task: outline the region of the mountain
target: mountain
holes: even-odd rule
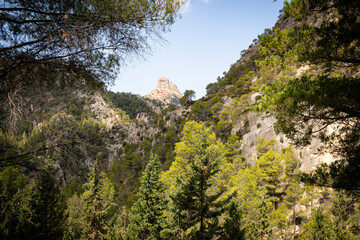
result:
[[[19,87],[13,95],[2,95],[0,99],[10,96],[12,101],[1,105],[0,152],[0,209],[3,214],[0,225],[1,235],[6,240],[17,229],[31,229],[34,213],[41,212],[36,199],[43,196],[66,200],[67,228],[63,231],[71,238],[77,238],[84,230],[88,231],[86,216],[91,209],[101,209],[91,215],[99,215],[105,230],[116,236],[150,236],[167,239],[357,239],[360,229],[358,157],[360,140],[358,109],[359,70],[357,64],[351,64],[346,43],[350,44],[351,56],[355,56],[359,48],[357,40],[327,39],[328,48],[336,46],[329,54],[318,41],[323,38],[337,36],[346,25],[339,29],[331,14],[341,23],[346,6],[338,10],[324,1],[308,6],[294,0],[287,4],[274,27],[265,30],[218,81],[207,86],[206,97],[182,106],[178,103],[182,96],[176,85],[164,76],[158,79],[156,89],[143,98],[130,93],[113,93],[102,86],[63,86],[58,80],[31,88]],[[39,188],[53,181],[41,181],[49,171],[58,184],[54,187]],[[359,20],[355,6],[346,12]],[[335,52],[346,60],[346,64],[333,59]],[[69,83],[79,76],[66,73]],[[62,189],[58,194],[47,194],[52,189]],[[338,5],[347,1],[333,1]],[[316,11],[307,11],[314,5]],[[322,60],[330,56],[329,62]],[[346,21],[353,19],[346,15]]]
[[[157,100],[162,102],[166,104],[173,104],[180,105],[179,100],[182,96],[182,95],[179,91],[176,85],[170,81],[169,80],[168,78],[164,77],[160,77],[157,81],[156,89],[152,90],[149,94],[144,97],[146,97],[153,100]]]

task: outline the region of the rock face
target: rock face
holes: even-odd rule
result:
[[[176,85],[170,81],[169,80],[169,79],[165,77],[162,77],[157,80],[157,84],[156,89],[152,91],[147,95],[144,97],[150,98],[148,99],[158,100],[166,104],[175,104],[179,105],[179,100],[182,96],[182,95],[179,91]]]
[[[245,115],[249,122],[249,132],[243,135],[241,149],[249,163],[256,164],[256,145],[258,138],[263,137],[267,142],[271,139],[277,140],[281,147],[283,148],[288,146],[292,143],[290,139],[286,138],[286,136],[280,133],[276,133],[274,126],[276,121],[275,117],[268,115],[264,113],[259,113],[249,112]],[[313,138],[310,144],[305,147],[295,147],[296,151],[301,158],[300,159],[302,164],[301,165],[300,170],[304,172],[313,172],[320,164],[324,163],[328,164],[337,160],[336,156],[332,155],[319,139]],[[236,133],[237,129],[233,129],[232,132],[233,136]]]

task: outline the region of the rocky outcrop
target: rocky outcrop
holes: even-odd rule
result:
[[[262,136],[267,142],[271,139],[277,140],[281,147],[286,147],[293,143],[284,135],[275,131],[274,126],[276,121],[275,117],[269,115],[265,113],[259,113],[249,112],[245,115],[249,122],[249,132],[243,135],[241,149],[247,161],[253,164],[256,162],[256,150],[257,140]],[[335,156],[330,153],[328,148],[317,138],[313,138],[310,144],[304,147],[295,147],[296,151],[300,157],[301,163],[300,171],[307,172],[311,172],[315,170],[320,164],[324,163],[328,164],[337,160]]]
[[[147,95],[144,97],[151,99],[160,101],[166,104],[174,104],[179,105],[179,100],[182,96],[182,95],[179,91],[176,85],[170,81],[169,80],[169,79],[165,77],[162,77],[157,80],[157,84],[156,89],[152,91]]]
[[[269,113],[265,112],[259,112],[247,111],[235,124],[231,131],[231,135],[236,135],[245,124],[245,120],[247,122],[248,130],[243,134],[240,148],[244,155],[246,161],[251,164],[255,164],[257,162],[256,149],[258,138],[264,138],[265,141],[272,139],[276,140],[281,148],[284,148],[294,143],[280,132],[276,131],[274,127],[276,120],[276,118]],[[308,146],[295,146],[295,150],[300,158],[301,164],[300,170],[303,172],[313,172],[317,167],[323,163],[329,164],[339,159],[334,155],[332,154],[330,149],[318,138],[314,137]],[[255,103],[257,96],[262,95],[259,93],[252,93],[250,97],[252,103]],[[297,72],[301,72],[308,68],[307,66],[297,69]],[[326,131],[335,131],[333,124]],[[226,99],[224,105],[228,102],[228,106],[233,99]]]

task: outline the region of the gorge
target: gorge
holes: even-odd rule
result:
[[[360,132],[359,111],[359,33],[360,5],[355,1],[326,1],[298,0],[286,1],[277,22],[272,29],[265,29],[218,80],[207,85],[205,96],[195,101],[190,98],[183,102],[177,86],[166,77],[159,77],[154,90],[144,97],[131,93],[111,92],[106,85],[112,75],[111,65],[117,61],[115,56],[105,56],[107,51],[116,45],[115,51],[127,47],[137,52],[135,41],[144,41],[142,34],[162,29],[173,21],[181,5],[180,1],[130,1],[138,4],[126,5],[127,1],[110,1],[106,6],[100,1],[71,1],[73,7],[45,0],[35,4],[9,0],[0,11],[3,41],[8,41],[8,45],[0,44],[0,77],[0,239],[358,239],[360,234],[359,187]],[[37,45],[32,45],[35,40],[21,44],[17,41],[29,39],[23,36],[29,32],[41,37]],[[96,38],[103,40],[108,35],[110,43],[95,49]],[[82,28],[87,28],[89,38],[83,35]],[[104,47],[105,53],[95,51]],[[63,59],[61,53],[68,53]]]

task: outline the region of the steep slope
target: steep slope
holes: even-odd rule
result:
[[[15,196],[11,206],[17,201],[24,207],[34,203],[29,197],[43,172],[51,168],[52,172],[61,183],[63,196],[67,201],[69,229],[75,235],[81,221],[87,222],[82,216],[95,200],[105,201],[104,205],[116,215],[108,221],[116,224],[111,233],[124,238],[129,225],[138,226],[130,229],[140,236],[151,234],[168,239],[188,238],[231,239],[297,239],[312,238],[356,239],[360,229],[359,218],[358,189],[331,188],[331,184],[321,183],[322,177],[327,177],[332,173],[317,169],[320,164],[333,162],[340,157],[332,146],[340,142],[339,138],[328,138],[331,134],[340,132],[345,125],[352,131],[352,124],[319,124],[315,121],[306,122],[284,115],[288,119],[282,119],[277,108],[271,105],[282,92],[277,90],[290,83],[307,84],[302,81],[327,71],[327,65],[300,61],[299,55],[294,54],[279,56],[267,49],[269,44],[276,53],[279,43],[273,40],[280,39],[305,22],[282,14],[273,29],[267,29],[242,55],[218,81],[207,86],[207,96],[184,107],[177,105],[181,95],[175,85],[166,78],[159,78],[157,88],[145,98],[128,93],[114,93],[101,89],[64,88],[58,84],[20,91],[22,118],[16,118],[18,111],[10,105],[1,105],[0,158],[0,171],[1,196]],[[284,130],[286,120],[293,120],[304,134],[301,139]],[[152,210],[147,203],[160,198],[166,200],[168,204],[162,204],[160,213]],[[309,87],[302,91],[301,86],[295,91],[290,91],[291,95],[307,96]],[[348,140],[356,149],[359,133],[354,131]],[[294,102],[288,101],[276,102],[285,110]],[[155,184],[149,184],[152,174],[156,175],[156,190],[150,188]],[[153,226],[146,217],[152,214],[158,216]],[[341,67],[330,73],[336,76],[348,69]],[[326,21],[326,17],[317,16],[317,26]],[[6,217],[23,215],[6,210]],[[150,158],[153,166],[142,174]],[[314,126],[322,129],[318,135],[312,130]],[[288,41],[289,52],[295,40]],[[139,195],[140,178],[143,174],[141,186]],[[150,171],[156,164],[156,171]],[[340,165],[332,170],[342,169]],[[304,102],[299,101],[300,108]]]
[[[299,77],[305,74],[313,74],[318,70],[319,66],[300,65],[296,66],[289,66],[285,68],[278,66],[259,68],[256,63],[264,58],[260,53],[260,42],[257,41],[244,50],[240,59],[235,62],[231,67],[217,83],[212,83],[207,86],[207,96],[194,105],[192,111],[193,119],[214,121],[222,135],[239,135],[242,139],[242,144],[241,148],[248,162],[253,162],[255,157],[257,140],[263,136],[268,142],[271,138],[282,142],[285,147],[293,143],[293,142],[275,128],[277,119],[267,111],[263,112],[251,110],[253,104],[259,104],[262,96],[264,92],[258,91],[260,86],[264,84],[269,85],[278,79],[287,79],[291,77]],[[301,158],[302,164],[301,169],[306,172],[310,172],[323,163],[331,163],[338,158],[332,154],[332,150],[328,148],[318,139],[312,139],[311,143],[304,147],[299,145],[296,149]],[[289,30],[302,23],[297,22],[292,18],[281,14],[273,29],[265,29],[265,34],[274,35],[276,29],[281,30]],[[201,109],[200,105],[212,110],[207,113]],[[333,131],[330,125],[327,131]],[[197,115],[208,116],[206,117],[197,117]]]

